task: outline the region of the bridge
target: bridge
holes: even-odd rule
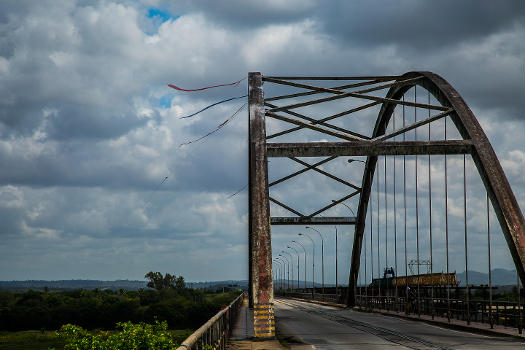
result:
[[[433,321],[453,325],[485,325],[488,329],[509,328],[521,335],[524,315],[521,297],[525,280],[525,220],[495,152],[476,117],[457,91],[443,78],[431,72],[409,72],[398,76],[313,77],[265,76],[260,73],[249,73],[249,305],[253,312],[252,322],[255,338],[271,338],[275,336],[275,307],[279,308],[277,316],[287,317],[292,312],[315,312],[296,299],[313,299],[317,302],[406,317],[413,321]],[[492,273],[495,259],[508,259],[516,269],[515,288],[507,294],[507,300],[496,299]],[[402,337],[397,330],[376,324],[377,319],[364,320],[349,316],[355,329],[393,337]],[[325,276],[325,247],[335,240],[335,278],[329,283]],[[338,247],[338,234],[343,228],[352,228],[352,246]],[[351,252],[348,271],[338,270],[338,252]],[[473,271],[487,271],[487,283],[471,283]],[[319,186],[306,185],[299,180],[303,175],[319,181]],[[340,316],[317,307],[317,312],[333,320]],[[283,195],[282,185],[291,183],[287,194],[297,195],[295,200]],[[337,190],[324,190],[327,180],[339,186]],[[405,336],[405,341],[413,343],[423,338]],[[272,229],[280,237],[279,241],[272,241]],[[339,275],[349,278],[341,284]],[[318,208],[309,209],[313,202]]]

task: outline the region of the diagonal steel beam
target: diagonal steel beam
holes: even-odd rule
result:
[[[411,83],[423,78],[421,77],[414,77],[403,80],[395,81],[391,83],[380,85],[365,89],[354,91],[352,92],[356,93],[360,93],[360,94],[374,91],[381,90],[395,86],[401,85],[405,85]],[[287,82],[277,79],[267,78],[266,81],[273,83],[287,85],[304,88],[306,89],[308,85],[297,83]],[[340,91],[336,92],[337,89],[324,88],[313,86],[312,85],[309,89],[315,88],[324,90],[324,92],[329,92],[339,94],[343,93]],[[325,91],[327,90],[333,90],[331,91]]]
[[[404,85],[408,83],[412,83],[420,79],[422,79],[422,77],[413,77],[415,78],[411,78],[403,80],[392,82],[394,83],[385,84],[369,88],[356,91],[354,92],[362,94],[365,93],[384,89],[399,85]]]
[[[297,119],[287,117],[274,113],[270,111],[266,111],[266,115],[275,119],[276,119],[300,126],[326,134],[339,138],[349,141],[367,141],[362,139],[348,134],[344,134],[337,132],[333,131],[329,129],[317,126],[313,124],[309,124],[301,121]]]
[[[304,217],[306,216],[301,213],[288,206],[281,202],[271,197],[269,197],[269,200],[280,206],[289,211],[299,216],[300,217]]]
[[[376,96],[364,95],[358,92],[344,92],[332,89],[313,86],[311,85],[295,83],[283,81],[274,81],[275,83],[297,87],[300,87],[318,91],[335,93],[337,95],[329,97],[284,106],[271,110],[271,112],[275,112],[286,109],[292,109],[310,105],[330,101],[348,97],[353,97],[383,102],[392,104],[396,104],[429,109],[445,111],[449,108],[447,107],[425,104],[380,97]]]
[[[313,95],[322,93],[324,92],[314,91],[306,91],[308,92],[303,92],[285,95],[278,96],[267,98],[265,98],[265,101],[274,101],[284,99],[299,97]],[[358,87],[375,84],[382,82],[383,80],[376,79],[376,80],[367,81],[363,82],[332,87],[332,89],[339,90],[343,90]]]
[[[361,190],[361,188],[357,186],[339,178],[329,173],[315,167],[311,169],[322,174],[339,182],[344,184],[357,190]],[[305,166],[309,166],[311,165],[301,160],[294,157],[289,157],[290,159],[295,161],[296,162]]]
[[[345,196],[338,200],[334,201],[328,205],[311,214],[305,217],[309,218],[314,217],[314,216],[319,214],[342,202],[352,197],[361,192],[360,190],[356,190],[356,191],[346,196]]]
[[[312,124],[317,124],[334,119],[371,107],[382,103],[376,101],[371,103],[338,113],[312,122]],[[267,140],[275,137],[284,135],[304,128],[303,126],[300,126],[292,128],[270,135],[266,137]],[[354,132],[352,132],[352,135],[368,140],[370,137]]]
[[[427,124],[440,119],[449,115],[454,112],[453,108],[443,112],[409,125],[403,128],[401,128],[389,134],[384,135],[376,137],[369,141],[383,141],[393,137],[399,135],[416,128]]]
[[[312,165],[307,164],[307,167],[304,168],[298,171],[286,176],[274,181],[269,184],[269,187],[273,186],[289,179],[294,177],[307,171],[315,168],[318,166],[337,158],[337,156],[333,156],[322,160]]]
[[[367,138],[367,137],[349,130],[327,123],[318,121],[319,120],[304,115],[296,112],[287,110],[282,111],[286,113],[305,120],[310,121],[312,125],[315,125],[320,124],[324,126],[341,132],[344,133],[355,136],[359,138]],[[278,107],[274,105],[269,103],[265,103],[265,105],[271,108],[273,108]]]

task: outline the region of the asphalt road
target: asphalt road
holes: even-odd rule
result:
[[[314,304],[286,299],[277,299],[275,305],[276,325],[278,334],[290,344],[292,350],[304,349],[347,350],[357,349],[362,350],[381,350],[388,349],[403,350],[407,349],[426,350],[450,350],[454,349],[491,350],[525,350],[525,345],[522,340],[508,337],[498,337],[475,334],[443,328],[425,323],[397,318]]]

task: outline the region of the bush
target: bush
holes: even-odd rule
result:
[[[140,323],[136,324],[129,322],[117,323],[117,328],[122,330],[115,332],[104,332],[92,333],[78,326],[68,324],[61,327],[57,334],[66,344],[64,350],[111,350],[115,349],[124,350],[170,350],[174,349],[179,345],[180,341],[179,337],[168,331],[168,326],[167,322],[157,322],[153,324]]]

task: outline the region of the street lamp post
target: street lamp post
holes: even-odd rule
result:
[[[290,284],[290,273],[289,268],[290,264],[288,258],[285,256],[281,254],[279,254],[279,258],[280,257],[286,262],[287,276],[287,286],[286,290],[289,290]]]
[[[324,289],[324,240],[322,234],[316,229],[315,228],[306,226],[307,229],[309,229],[313,230],[318,233],[321,239],[322,247],[322,287],[322,292],[323,296],[322,299],[324,299],[325,290]]]
[[[337,294],[338,284],[337,271],[338,273],[337,262],[337,242],[338,238],[337,233],[337,225],[335,228],[335,233],[336,251],[336,296]],[[343,202],[340,202],[340,204],[342,204],[351,211],[355,218],[356,216],[356,215],[352,208]],[[358,161],[362,162],[363,161],[353,159],[349,159],[348,162],[351,163],[351,161]],[[337,201],[333,200],[331,201],[334,203]]]
[[[338,237],[337,226],[335,226],[335,280],[336,290],[335,289],[336,296],[337,301],[339,297],[338,296]]]
[[[312,299],[314,299],[315,287],[315,243],[314,241],[308,234],[304,233],[298,233],[299,236],[304,236],[311,240],[313,246],[312,247]]]
[[[293,286],[294,282],[293,269],[293,258],[292,254],[285,250],[282,250],[282,253],[288,254],[288,255],[290,258],[290,264],[292,268],[291,267],[292,275],[292,279],[291,277],[292,285],[292,291],[294,288],[294,284]]]
[[[303,288],[306,292],[306,265],[307,267],[306,259],[306,255],[307,255],[305,247],[300,243],[294,240],[290,241],[293,243],[295,243],[300,246],[304,251],[304,275]]]
[[[275,262],[278,268],[277,282],[277,286],[278,286],[277,290],[279,290],[281,287],[281,282],[280,280],[282,267],[278,259],[276,258],[274,258],[274,262]]]
[[[278,259],[279,262],[281,267],[281,276],[280,278],[281,292],[283,292],[287,289],[285,287],[286,273],[286,266],[283,260],[279,257],[275,258]]]
[[[275,257],[274,261],[276,264],[278,269],[277,270],[278,274],[277,272],[277,290],[282,289],[282,263],[276,258]]]
[[[279,277],[280,270],[280,266],[277,264],[277,260],[273,259],[272,261],[275,265],[275,268],[272,268],[274,274],[273,279],[274,277],[274,282],[277,281],[278,281]],[[274,293],[277,294],[278,287],[278,283],[274,283]]]
[[[299,278],[300,280],[300,273],[299,256],[299,252],[294,248],[295,247],[287,246],[287,248],[292,249],[296,252],[297,256],[297,289],[301,288],[300,287]]]

